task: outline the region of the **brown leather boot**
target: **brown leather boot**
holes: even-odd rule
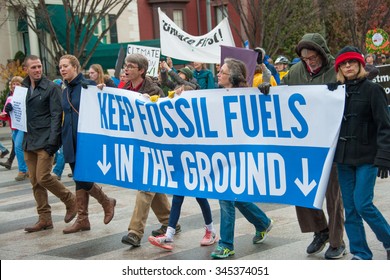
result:
[[[89,196],[88,192],[82,189],[76,191],[76,200],[77,204],[78,214],[77,218],[73,225],[66,228],[63,231],[64,234],[74,233],[80,231],[85,231],[90,230],[90,223],[88,217],[88,210]]]
[[[112,198],[110,198],[103,192],[101,187],[96,184],[94,184],[92,188],[89,190],[89,194],[96,199],[102,205],[104,212],[105,216],[104,217],[104,224],[108,224],[112,219],[114,216],[114,209],[116,204],[116,200]]]
[[[64,218],[65,223],[68,223],[73,220],[77,213],[77,207],[76,196],[72,196],[74,197],[67,203],[66,208],[66,214]]]
[[[50,214],[48,215],[40,215],[38,222],[35,225],[26,227],[24,230],[27,232],[36,232],[48,229],[52,229],[53,227],[52,219]]]
[[[15,181],[22,181],[28,178],[29,177],[27,172],[19,172],[17,176],[15,177]]]

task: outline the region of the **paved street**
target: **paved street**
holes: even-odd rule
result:
[[[121,244],[121,237],[127,233],[127,228],[133,210],[136,191],[113,186],[103,185],[103,189],[108,195],[117,199],[117,205],[114,219],[107,225],[103,225],[103,212],[98,202],[91,197],[89,210],[90,214],[91,230],[74,234],[63,235],[62,230],[66,225],[63,220],[65,212],[65,207],[57,198],[50,194],[49,199],[51,204],[54,224],[54,229],[33,233],[25,233],[23,229],[26,225],[34,224],[37,220],[35,205],[29,181],[16,182],[14,178],[17,174],[17,162],[15,158],[14,165],[10,171],[0,166],[0,260],[162,260],[208,260],[214,246],[202,247],[198,244],[204,234],[203,220],[199,206],[194,198],[185,198],[180,220],[182,232],[175,236],[175,248],[173,252],[163,252],[149,244],[147,238],[151,231],[159,227],[158,221],[152,212],[150,213],[141,247],[135,248]],[[271,204],[258,204],[275,222],[267,240],[263,244],[253,245],[251,241],[254,233],[253,227],[237,212],[237,216],[235,236],[235,247],[236,255],[230,259],[249,260],[323,260],[325,250],[317,255],[307,256],[305,252],[307,245],[312,241],[312,234],[301,234],[296,219],[294,206]],[[390,218],[390,179],[381,180],[377,183],[375,200],[376,205],[382,212],[389,222]],[[374,254],[374,260],[386,260],[386,255],[385,251],[370,229],[366,227],[369,244]],[[0,128],[0,138],[3,144],[10,149],[11,145],[9,134],[9,127]],[[217,200],[210,200],[215,225],[219,230],[219,205]],[[67,176],[70,170],[67,164],[61,181],[74,192],[74,185],[72,179]],[[352,255],[348,254],[343,259],[350,259]]]

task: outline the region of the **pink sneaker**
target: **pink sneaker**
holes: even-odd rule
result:
[[[208,231],[206,227],[206,231],[204,236],[200,243],[202,247],[203,246],[208,246],[213,244],[218,241],[219,238],[218,238],[217,234],[211,231]]]
[[[173,249],[173,241],[167,241],[165,235],[159,235],[161,236],[153,237],[155,236],[150,236],[148,237],[148,241],[153,245],[157,247],[161,248],[167,251],[172,251]]]

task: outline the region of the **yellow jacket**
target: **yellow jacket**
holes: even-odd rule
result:
[[[252,87],[258,87],[258,85],[260,85],[263,81],[263,75],[262,73],[258,73],[254,75]],[[275,79],[271,74],[270,81],[271,86],[277,86],[277,84]]]

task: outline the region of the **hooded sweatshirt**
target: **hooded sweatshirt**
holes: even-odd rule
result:
[[[332,56],[324,38],[320,34],[316,33],[310,33],[304,35],[301,40],[298,44],[296,48],[296,52],[299,57],[301,57],[301,52],[303,48],[314,50],[322,57],[322,66],[319,72],[313,75],[311,75],[307,69],[306,63],[302,60],[297,63],[291,67],[287,75],[282,78],[281,84],[288,85],[318,85],[336,82],[336,73],[334,69],[334,65],[335,61],[334,57]]]

